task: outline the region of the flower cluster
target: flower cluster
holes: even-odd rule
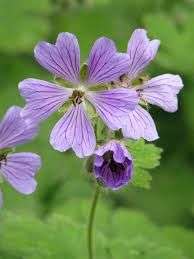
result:
[[[40,166],[40,159],[37,155],[29,153],[11,153],[14,146],[24,143],[36,135],[39,123],[58,111],[63,114],[52,130],[50,136],[50,143],[54,149],[63,152],[71,148],[79,158],[92,157],[93,174],[99,183],[111,189],[116,190],[127,184],[132,179],[133,171],[133,159],[124,145],[125,138],[137,139],[142,138],[148,141],[156,140],[158,135],[154,121],[148,112],[149,104],[156,105],[169,112],[175,112],[178,106],[177,95],[183,86],[181,78],[177,75],[167,74],[157,76],[151,79],[143,74],[143,71],[156,55],[160,42],[156,40],[149,40],[146,31],[142,29],[137,29],[133,33],[128,43],[127,52],[123,53],[118,52],[113,41],[105,37],[100,38],[93,44],[86,63],[80,64],[80,49],[76,36],[70,33],[60,33],[54,45],[47,42],[39,42],[35,48],[34,55],[39,64],[50,72],[54,78],[53,82],[49,82],[38,79],[28,78],[19,83],[19,92],[26,102],[25,108],[14,107],[9,109],[0,125],[0,165],[1,175],[17,190],[25,194],[33,192],[36,184],[34,176]],[[98,142],[95,132],[96,122],[99,117],[102,121],[107,132],[111,133],[111,138],[107,138],[101,146],[97,146]],[[119,131],[122,136],[119,141],[114,133]]]

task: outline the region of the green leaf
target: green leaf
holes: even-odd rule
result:
[[[144,140],[142,138],[141,140],[135,141],[131,140],[127,140],[125,143],[134,160],[134,174],[132,183],[137,187],[148,188],[150,187],[150,183],[152,178],[149,172],[148,173],[148,169],[152,169],[156,167],[160,164],[160,161],[162,149],[161,149],[157,147],[153,144],[146,144]]]
[[[50,0],[35,0],[31,1],[19,0],[10,2],[5,0],[0,0],[0,20],[1,24],[0,29],[0,33],[1,37],[0,46],[1,51],[7,52],[21,52],[32,51],[32,49],[37,42],[46,38],[48,34],[49,30],[49,24],[48,17],[50,13],[51,9]]]
[[[142,139],[137,141],[128,140],[126,143],[127,146],[129,151],[132,155],[135,161],[135,166],[147,169],[151,169],[156,167],[160,164],[159,159],[160,161],[162,149],[157,147],[153,144],[146,144],[144,140]]]
[[[194,258],[194,248],[193,244],[194,238],[194,234],[193,232],[177,226],[178,227],[173,226],[175,227],[165,227],[163,231],[164,234],[169,241],[182,249],[187,257],[190,258]]]
[[[87,200],[74,199],[66,203],[65,206],[49,216],[46,221],[42,221],[33,215],[25,212],[13,213],[6,211],[2,211],[0,216],[1,224],[0,233],[1,237],[0,248],[0,254],[5,256],[2,258],[13,258],[38,259],[43,258],[47,259],[56,258],[87,258],[87,241],[86,237],[87,229],[87,219],[89,214],[90,204]],[[162,229],[156,226],[141,213],[127,210],[120,209],[114,210],[99,202],[97,209],[95,225],[95,252],[96,258],[111,259],[125,258],[130,259],[165,259],[163,258],[190,259],[184,252],[184,248],[182,249],[167,238],[162,233]]]
[[[151,174],[147,171],[143,169],[136,167],[135,166],[134,174],[133,178],[132,183],[135,187],[139,187],[143,188],[142,187],[146,189],[149,189],[150,187],[151,182],[152,178]]]

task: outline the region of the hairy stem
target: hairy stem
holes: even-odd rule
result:
[[[88,258],[90,259],[94,259],[93,246],[93,230],[95,214],[98,200],[100,192],[100,185],[99,187],[97,184],[96,189],[93,199],[91,208],[89,216],[88,229]]]

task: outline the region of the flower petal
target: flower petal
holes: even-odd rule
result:
[[[28,119],[28,121],[33,121],[38,122],[47,118],[54,112],[59,109],[62,105],[69,97],[72,93],[72,90],[41,80],[35,79],[27,79],[21,82],[20,81],[19,88],[20,94],[24,97],[27,103],[22,112],[23,117]]]
[[[128,43],[128,47],[127,52],[128,53],[130,58],[128,74],[129,74],[130,78],[133,78],[137,76],[154,58],[157,52],[160,42],[159,40],[152,40],[151,42],[147,36],[147,32],[143,29],[138,29],[133,32],[133,33]]]
[[[53,74],[66,80],[73,82],[78,82],[79,78],[80,64],[80,51],[78,42],[76,36],[70,33],[66,32],[67,33],[61,33],[59,34],[55,45],[45,42],[39,42],[35,48],[34,53],[37,60],[40,64],[41,65]]]
[[[96,154],[95,159],[95,163],[97,158],[97,161],[98,159],[96,166],[100,166],[102,165],[102,161],[100,159],[106,152],[111,151],[113,152],[113,156],[114,160],[118,163],[123,163],[126,157],[127,158],[130,160],[132,160],[132,158],[125,146],[121,144],[121,143],[114,140],[112,140],[102,146],[101,146],[96,150],[95,150],[94,154]]]
[[[102,156],[95,155],[97,156],[95,156],[94,165],[98,167],[102,166],[104,160]]]
[[[132,177],[133,173],[133,161],[131,156],[128,151],[120,142],[112,140],[102,146],[101,146],[95,151],[94,162],[94,174],[98,181],[102,183],[104,186],[113,190],[117,190],[124,186],[128,184]]]
[[[72,148],[78,157],[82,158],[82,157],[91,155],[95,148],[96,143],[94,131],[92,126],[83,108],[83,104],[79,104],[81,105],[72,106],[62,118],[58,122],[52,130],[50,138],[50,142],[54,149],[63,152],[70,148]]]
[[[147,140],[147,141],[151,141],[155,140],[159,138],[158,135],[155,125],[155,124],[152,118],[148,112],[140,106],[138,105],[136,109],[135,110],[130,112],[126,121],[126,123],[122,130],[124,137],[129,138],[136,139],[143,138]]]
[[[1,169],[3,177],[9,182],[11,186],[17,190],[19,192],[25,194],[30,194],[35,191],[37,183],[36,182],[34,178],[41,165],[41,161],[40,157],[36,154],[32,153],[17,153],[13,154],[8,154],[8,155],[5,161],[1,161]]]
[[[132,160],[132,158],[127,149],[125,146],[119,143],[115,142],[115,146],[113,156],[114,160],[118,163],[124,163],[125,159],[128,158],[130,160]]]
[[[32,124],[28,124],[21,116],[21,114],[22,108],[21,108],[17,106],[11,106],[13,107],[9,108],[4,117],[0,123],[0,149],[13,147],[17,145],[20,145],[32,139],[36,136],[38,132],[38,128]]]
[[[106,164],[101,167],[102,168],[98,167],[95,166],[95,176],[98,181],[106,187],[115,191],[120,189],[128,184],[132,177],[132,163],[128,162],[128,167],[127,165],[125,171],[115,172],[111,171],[108,165]]]
[[[123,118],[128,115],[129,110],[133,110],[137,104],[138,100],[137,94],[136,91],[130,89],[124,88],[117,88],[119,89],[114,89],[110,90],[95,92],[88,92],[87,95],[88,100],[93,104],[96,109],[97,112],[105,123],[110,129],[115,130],[120,129],[123,121]]]
[[[94,44],[90,53],[88,63],[89,74],[88,83],[91,84],[97,84],[110,82],[117,79],[123,74],[127,72],[127,71],[129,60],[128,54],[118,53],[117,52],[114,42],[107,38],[103,37],[97,40]]]
[[[177,95],[183,86],[183,83],[179,75],[164,74],[153,78],[147,82],[144,86],[144,88],[142,94],[143,98],[149,103],[156,105],[168,112],[175,112],[178,108],[178,104]]]

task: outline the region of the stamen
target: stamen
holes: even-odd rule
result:
[[[72,102],[74,105],[75,107],[78,103],[78,105],[83,102],[83,98],[85,93],[82,91],[78,90],[74,90],[71,97],[69,98]]]

